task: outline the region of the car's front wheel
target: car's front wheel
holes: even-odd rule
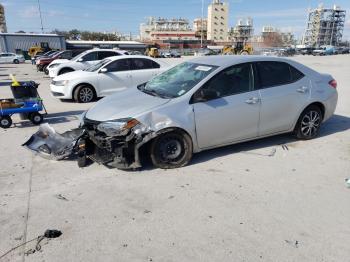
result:
[[[322,121],[323,118],[322,113],[319,107],[318,106],[312,105],[305,109],[300,116],[296,125],[294,132],[297,138],[305,140],[313,139],[314,138],[318,135],[319,131]]]
[[[173,131],[166,133],[162,134],[154,139],[151,144],[150,151],[151,159],[154,166],[158,168],[167,169],[178,168],[184,166],[189,163],[192,157],[193,152],[193,148],[191,139],[189,135],[183,132],[177,131]]]
[[[13,63],[15,64],[19,64],[19,60],[18,59],[14,59]]]
[[[94,89],[91,86],[87,85],[81,85],[77,87],[74,93],[74,100],[80,103],[88,103],[93,101],[96,97]]]

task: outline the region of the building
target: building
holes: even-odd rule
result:
[[[78,54],[84,51],[89,50],[93,48],[114,49],[112,48],[132,51],[139,51],[143,53],[144,53],[146,49],[146,45],[142,43],[135,41],[95,41],[73,40],[66,40],[66,46],[68,50],[72,50],[73,54],[74,55]]]
[[[309,11],[308,16],[308,20],[303,42],[304,46],[311,46],[318,47],[324,45],[329,45],[338,46],[342,39],[345,21],[346,15],[346,11],[335,5],[332,9],[326,9],[321,4],[318,8]]]
[[[168,19],[164,18],[158,18],[150,17],[147,22],[140,25],[140,37],[141,41],[145,41],[168,40],[182,40],[180,39],[188,40],[192,40],[196,39],[195,36],[195,32],[191,28],[188,20],[181,18]]]
[[[193,31],[195,32],[195,36],[199,39],[207,39],[207,19],[197,18],[193,20]]]
[[[64,50],[66,49],[66,45],[65,38],[62,36],[54,34],[37,34],[15,33],[0,33],[0,52],[8,52],[19,53],[23,51],[28,51],[29,48],[35,45],[39,45],[39,47],[41,43],[47,43],[51,49]]]
[[[207,39],[210,40],[217,42],[223,42],[228,40],[228,20],[229,6],[227,2],[222,2],[219,0],[213,0],[213,1],[208,7],[208,24],[207,26],[208,30],[207,35]]]
[[[5,13],[4,6],[0,4],[0,33],[7,33],[7,28],[6,24]]]
[[[229,40],[235,43],[241,42],[245,43],[250,41],[253,35],[254,30],[253,29],[253,20],[250,18],[246,18],[244,19],[239,19],[236,26],[230,29],[229,36]]]

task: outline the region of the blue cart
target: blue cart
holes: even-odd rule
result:
[[[38,125],[43,122],[43,115],[39,112],[44,110],[43,101],[39,98],[35,98],[37,99],[22,101],[24,102],[17,102],[15,103],[16,107],[12,107],[6,108],[2,107],[0,102],[0,127],[3,128],[8,128],[12,125],[12,121],[11,116],[15,114],[20,114],[22,118],[26,119],[25,118],[30,120],[33,124]]]

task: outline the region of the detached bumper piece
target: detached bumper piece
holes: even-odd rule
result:
[[[69,157],[74,154],[77,142],[84,134],[84,130],[80,129],[76,129],[68,131],[62,134],[57,133],[52,127],[47,124],[43,124],[35,134],[31,136],[29,140],[22,145],[23,146],[37,153],[44,158],[48,159],[57,160],[61,160]]]

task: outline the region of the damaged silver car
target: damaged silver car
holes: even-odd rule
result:
[[[317,136],[322,122],[330,118],[335,111],[337,100],[336,81],[329,75],[321,74],[296,62],[280,58],[252,56],[212,56],[196,58],[176,66],[140,86],[126,90],[104,98],[82,115],[80,129],[84,133],[77,138],[74,148],[78,156],[80,166],[85,166],[89,160],[111,167],[123,169],[140,167],[143,153],[149,155],[154,166],[161,168],[176,168],[188,164],[193,154],[208,149],[274,135],[284,133],[294,133],[299,139],[311,139]]]

